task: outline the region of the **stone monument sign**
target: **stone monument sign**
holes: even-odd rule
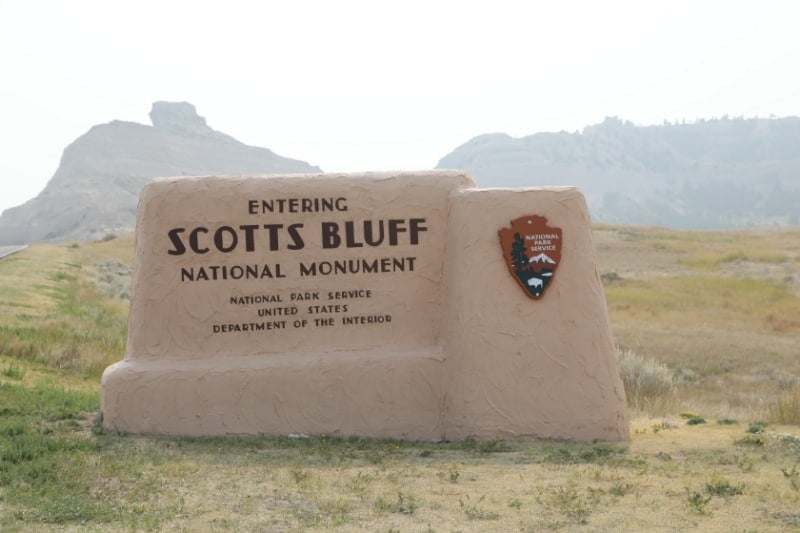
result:
[[[605,298],[596,269],[587,208],[580,191],[568,187],[478,190],[470,176],[453,170],[428,172],[172,178],[154,180],[143,189],[139,204],[126,359],[106,369],[101,383],[104,427],[128,432],[181,435],[278,434],[355,435],[430,440],[519,436],[617,440],[629,438],[625,397],[613,350]]]

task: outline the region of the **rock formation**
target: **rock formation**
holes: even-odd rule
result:
[[[305,162],[281,157],[267,149],[245,145],[234,138],[212,129],[190,103],[155,102],[150,115],[152,126],[130,122],[116,121],[93,127],[65,149],[58,169],[40,195],[22,205],[6,210],[0,217],[0,245],[48,241],[88,240],[133,229],[139,189],[153,177],[165,176],[254,173],[298,173],[319,172],[320,169]]]
[[[800,117],[780,119],[722,119],[683,124],[641,127],[613,118],[579,132],[540,133],[522,138],[513,138],[504,134],[490,134],[477,137],[459,147],[440,161],[437,168],[462,169],[471,174],[481,187],[514,187],[540,185],[576,185],[585,193],[594,221],[639,225],[655,225],[679,228],[718,228],[799,225],[800,219]]]

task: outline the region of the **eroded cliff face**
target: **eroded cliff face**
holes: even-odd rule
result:
[[[129,122],[115,121],[93,127],[65,149],[58,169],[45,188],[38,196],[22,205],[6,210],[0,217],[0,244],[18,244],[47,241],[56,242],[97,239],[107,234],[133,230],[139,191],[145,183],[155,177],[210,174],[268,173],[297,173],[320,172],[319,168],[302,161],[282,157],[267,149],[245,145],[235,139],[208,126],[205,119],[198,115],[193,105],[185,102],[155,102],[150,113],[152,126]]]
[[[579,187],[586,196],[594,220],[609,223],[664,226],[676,228],[718,228],[783,226],[800,224],[797,206],[800,202],[800,117],[778,119],[723,119],[684,124],[642,127],[612,118],[578,132],[543,133],[517,138],[502,134],[482,135],[467,142],[442,159],[436,168],[457,168],[470,173],[481,187],[512,187],[550,185],[570,185]]]

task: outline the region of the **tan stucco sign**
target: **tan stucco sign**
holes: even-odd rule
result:
[[[522,435],[619,440],[628,436],[624,394],[613,353],[605,301],[596,270],[585,201],[574,187],[477,191],[470,176],[451,170],[413,173],[169,178],[154,180],[142,191],[137,222],[137,237],[126,357],[104,373],[102,398],[105,427],[129,432],[197,435],[287,433],[385,436],[429,440]],[[498,250],[498,231],[503,240],[509,251]],[[560,263],[557,280],[550,281]]]

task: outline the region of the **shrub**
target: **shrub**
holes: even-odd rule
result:
[[[707,482],[705,487],[706,491],[709,495],[720,496],[731,496],[742,495],[745,487],[745,483],[741,483],[734,485],[728,480],[721,477],[714,476],[711,481]]]
[[[700,492],[693,490],[688,487],[685,487],[686,497],[686,502],[688,507],[695,512],[702,515],[708,514],[706,506],[710,501],[712,497],[711,495],[707,496],[703,496]]]
[[[617,346],[616,351],[617,359],[621,370],[629,407],[651,414],[663,414],[674,409],[676,402],[676,396],[671,372],[665,365],[651,358],[645,358],[629,350],[623,350]]]

